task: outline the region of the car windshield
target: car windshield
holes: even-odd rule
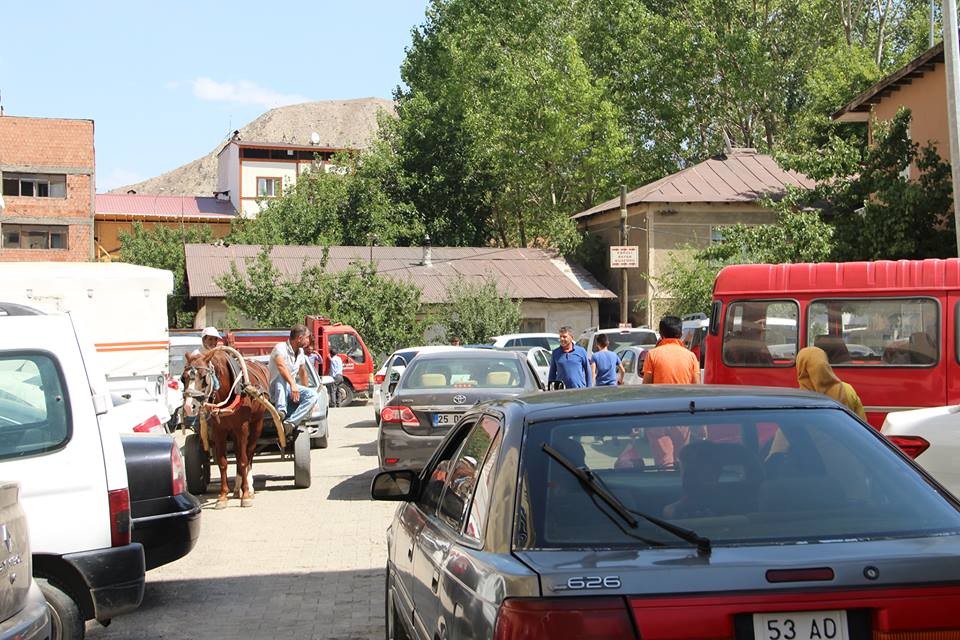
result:
[[[466,358],[453,355],[443,358],[415,359],[407,369],[401,381],[402,388],[409,389],[476,388],[521,388],[525,386],[525,377],[519,361],[513,358],[501,357],[491,354],[491,357],[474,357]]]
[[[631,511],[652,515],[707,537],[716,545],[759,544],[774,542],[825,542],[854,539],[874,539],[960,533],[960,511],[866,427],[839,409],[778,409],[584,418],[531,425],[524,444],[514,545],[519,549],[645,546],[640,538],[675,546],[678,541],[652,524],[642,522],[637,529],[625,529],[621,520],[542,449],[546,443],[576,465],[589,467],[605,488]]]
[[[657,335],[652,331],[633,331],[635,332],[617,333],[606,333],[609,343],[608,350],[615,352],[620,349],[632,346],[654,346],[657,342]],[[596,347],[595,340],[593,345]]]

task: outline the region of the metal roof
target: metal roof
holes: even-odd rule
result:
[[[629,192],[627,198],[627,206],[642,203],[746,203],[755,202],[765,196],[778,196],[783,194],[788,186],[812,188],[815,182],[801,173],[783,170],[771,156],[759,153],[752,149],[732,149],[729,153],[715,156],[695,165]],[[619,208],[620,201],[619,196],[573,216],[574,220],[584,218],[595,214]]]
[[[212,197],[108,193],[96,195],[95,206],[95,216],[99,219],[113,218],[117,217],[134,219],[201,218],[219,221],[224,219],[228,221],[235,218],[237,214],[231,202]]]
[[[583,268],[551,252],[542,249],[479,247],[432,247],[431,265],[422,265],[423,248],[419,247],[372,247],[372,257],[379,274],[418,286],[425,304],[445,302],[447,287],[461,279],[469,283],[481,282],[489,275],[495,280],[501,293],[519,299],[572,300],[611,299],[616,297]],[[245,273],[247,262],[257,256],[262,248],[258,245],[219,245],[189,244],[185,247],[187,277],[190,297],[223,297],[224,293],[216,281],[229,272],[231,264],[235,264],[241,273]],[[294,278],[307,266],[319,264],[325,248],[317,246],[276,246],[271,249],[271,260],[284,276]],[[340,272],[356,262],[367,262],[371,257],[371,248],[367,246],[335,246],[329,248],[327,272]]]

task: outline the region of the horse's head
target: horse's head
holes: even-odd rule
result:
[[[214,380],[217,374],[209,357],[201,356],[188,357],[188,362],[184,369],[181,379],[184,390],[184,412],[188,417],[197,415],[205,402],[209,402],[213,395],[216,388]]]

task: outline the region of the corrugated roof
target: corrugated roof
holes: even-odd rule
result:
[[[787,186],[811,188],[815,185],[813,180],[797,172],[783,170],[771,156],[759,153],[752,149],[734,149],[729,153],[712,157],[702,162],[627,193],[627,206],[642,203],[737,203],[754,202],[765,196],[783,195]],[[621,200],[617,197],[572,216],[575,220],[618,208]]]
[[[95,213],[98,217],[117,216],[148,219],[153,218],[187,217],[194,218],[208,218],[214,220],[235,218],[237,214],[230,201],[209,197],[136,194],[108,194],[96,194],[95,205]]]
[[[616,297],[583,268],[551,252],[539,249],[529,249],[481,247],[433,247],[431,266],[422,265],[422,247],[373,247],[372,256],[379,274],[418,286],[426,303],[445,302],[447,287],[461,278],[467,282],[479,282],[489,275],[496,280],[500,292],[514,298],[559,300],[582,299],[607,299]],[[190,297],[223,297],[223,292],[216,281],[229,272],[234,263],[241,272],[245,272],[247,261],[256,257],[262,248],[257,245],[232,245],[228,246],[189,244],[185,247],[187,277]],[[325,249],[317,246],[278,246],[271,249],[271,260],[284,276],[296,277],[305,266],[318,264]],[[368,262],[372,248],[364,246],[337,246],[329,248],[327,271],[334,272],[344,270],[356,261]]]

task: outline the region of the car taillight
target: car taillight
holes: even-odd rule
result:
[[[916,459],[921,454],[929,448],[930,443],[922,437],[916,436],[888,436],[888,439],[912,459]]]
[[[381,412],[381,423],[398,423],[404,426],[419,426],[419,421],[414,413],[409,407],[403,406],[385,406]]]
[[[174,496],[186,493],[185,469],[185,465],[181,454],[179,448],[176,443],[172,444],[171,451],[172,492]]]
[[[582,640],[617,638],[628,639],[637,637],[625,601],[619,598],[548,598],[544,599],[507,599],[501,605],[497,616],[494,635],[494,640],[506,640],[516,638],[543,639],[575,638]]]
[[[381,384],[383,383],[385,379],[385,375],[380,374],[376,374],[375,376],[374,374],[374,383],[377,384]]]
[[[110,514],[111,544],[114,547],[129,545],[131,541],[131,527],[129,494],[128,489],[124,489],[112,490],[108,492]]]
[[[174,378],[167,378],[166,383],[167,387],[173,390],[180,391],[180,381]]]
[[[133,427],[133,432],[138,433],[166,433],[158,416],[154,415]]]

